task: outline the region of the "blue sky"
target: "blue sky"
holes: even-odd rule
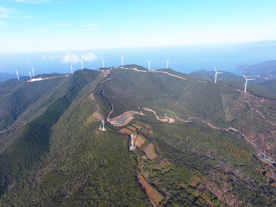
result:
[[[0,5],[0,54],[13,53],[59,51],[88,50],[115,48],[123,48],[157,46],[175,46],[197,44],[244,42],[271,40],[276,40],[276,0],[165,0],[80,0],[1,0]]]

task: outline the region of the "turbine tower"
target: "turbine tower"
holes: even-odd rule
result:
[[[32,70],[33,78],[35,76],[34,71],[35,71],[32,65]]]
[[[167,70],[169,67],[169,60],[166,61],[167,65]]]
[[[102,68],[104,68],[104,62],[105,64],[104,59],[104,58],[102,58]]]
[[[16,68],[16,73],[18,81],[19,79],[19,74]]]
[[[102,131],[106,131],[106,129],[104,125],[104,120],[102,120],[102,126],[103,124]]]
[[[80,62],[81,66],[81,70],[83,70],[83,59],[81,58]]]
[[[147,61],[149,66],[148,67],[149,71],[150,69],[150,65],[153,60],[148,61],[150,60],[145,60]]]
[[[71,62],[70,71],[71,69],[71,74],[73,74],[73,69],[72,64]]]
[[[133,134],[131,134],[131,140],[130,151],[134,151],[135,147],[133,138]]]
[[[124,64],[124,57],[126,56],[121,56],[122,67]]]
[[[244,85],[245,87],[244,88],[244,92],[247,92],[247,87],[248,81],[253,80],[255,80],[255,78],[249,79],[243,74],[242,75],[245,79],[246,81]]]
[[[217,81],[217,75],[222,73],[223,72],[218,72],[214,66],[215,74],[214,76],[215,80],[215,84]]]
[[[32,78],[31,72],[30,71],[29,74],[31,80]]]

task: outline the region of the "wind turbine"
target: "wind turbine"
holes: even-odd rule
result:
[[[31,72],[30,71],[29,74],[31,80],[32,78]]]
[[[150,69],[150,65],[153,60],[148,61],[150,60],[145,60],[147,61],[149,66],[148,67],[149,71]]]
[[[104,125],[104,120],[102,120],[102,126],[103,124],[102,128],[102,131],[106,131],[106,129]]]
[[[18,81],[19,79],[19,74],[16,68],[16,73]]]
[[[245,85],[244,83],[245,88],[244,86],[244,92],[247,92],[247,87],[248,81],[253,80],[255,80],[255,78],[249,79],[243,74],[242,75],[246,80]]]
[[[214,66],[215,74],[214,76],[215,80],[215,84],[217,81],[217,75],[222,73],[223,72],[218,72]]]
[[[81,70],[83,70],[83,58],[81,58],[80,62],[81,66]]]
[[[126,56],[121,56],[122,67],[124,64],[124,57]]]
[[[169,60],[166,61],[167,65],[167,70],[169,67]]]
[[[102,68],[104,68],[104,62],[105,64],[104,59],[104,58],[102,58]]]
[[[35,71],[32,65],[32,70],[33,78],[35,76],[34,71]]]
[[[73,74],[73,69],[72,64],[71,62],[70,71],[71,69],[71,74]]]

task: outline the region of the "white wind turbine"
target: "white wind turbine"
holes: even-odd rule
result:
[[[247,87],[248,81],[253,80],[255,80],[255,78],[249,79],[243,74],[242,75],[245,79],[246,81],[244,85],[245,87],[244,88],[244,92],[247,92]]]
[[[104,59],[104,58],[102,58],[102,68],[104,68],[104,62],[105,64]]]
[[[122,67],[124,64],[124,60],[125,56],[121,56]]]
[[[217,75],[222,73],[223,72],[218,72],[214,66],[215,74],[214,76],[215,80],[215,84],[217,81]]]
[[[154,60],[152,60],[148,61],[150,60],[145,60],[147,61],[149,66],[148,67],[149,71],[150,69],[151,62]]]
[[[106,129],[104,125],[104,120],[102,120],[102,126],[103,124],[102,128],[102,131],[106,131]]]
[[[169,60],[166,61],[167,65],[167,70],[169,67]]]
[[[71,74],[73,74],[73,69],[72,64],[71,62],[70,71],[71,69]]]
[[[32,65],[32,70],[33,78],[35,76],[34,71],[35,71]]]
[[[16,68],[16,73],[18,81],[19,79],[19,74]]]
[[[81,66],[81,70],[83,70],[83,58],[81,58],[80,62]]]

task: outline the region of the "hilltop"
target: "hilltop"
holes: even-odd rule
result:
[[[247,65],[241,65],[239,66],[239,70],[247,75],[252,76],[260,76],[261,78],[270,79],[275,79],[276,77],[276,60],[270,60],[272,61],[268,61],[257,64],[251,65],[245,64]]]
[[[252,85],[248,86],[249,93],[242,92],[243,81],[232,74],[224,74],[216,85],[211,79],[195,74],[183,74],[170,69],[149,70],[137,65],[129,65],[121,67],[101,68],[97,70],[80,70],[69,76],[35,82],[18,81],[12,80],[0,84],[1,102],[0,108],[1,116],[0,186],[1,206],[158,206],[271,206],[276,204],[276,177],[274,160],[276,160],[275,141],[276,112],[273,86],[273,82]],[[271,89],[265,96],[259,96],[264,87]],[[130,148],[130,135],[133,135],[134,148]],[[102,131],[102,119],[105,123],[106,131]]]

